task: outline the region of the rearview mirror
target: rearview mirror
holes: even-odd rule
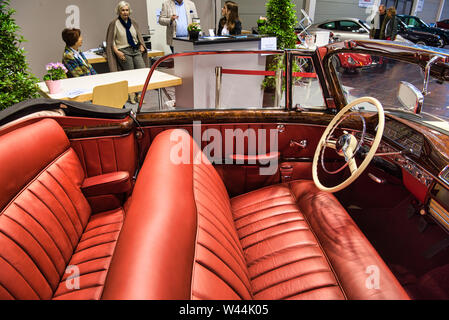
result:
[[[398,92],[397,96],[399,101],[407,110],[412,111],[418,115],[421,111],[422,107],[424,98],[423,94],[412,84],[404,81],[401,81]]]

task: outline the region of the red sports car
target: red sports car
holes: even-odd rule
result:
[[[440,21],[439,21],[436,23],[437,27],[444,29],[449,29],[449,19],[445,19]]]

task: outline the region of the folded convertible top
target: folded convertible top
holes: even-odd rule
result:
[[[3,125],[9,122],[33,113],[45,110],[63,109],[67,116],[82,117],[101,118],[122,119],[126,117],[132,109],[131,108],[123,109],[112,108],[93,104],[72,101],[43,98],[38,98],[24,101],[14,105],[0,112],[0,125]]]

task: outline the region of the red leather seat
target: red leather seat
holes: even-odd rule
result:
[[[0,178],[2,182],[0,196],[0,299],[407,299],[407,295],[349,216],[332,195],[318,191],[310,181],[299,181],[270,187],[231,199],[213,166],[205,159],[199,161],[202,155],[187,133],[179,130],[171,130],[161,133],[152,144],[138,177],[131,200],[127,202],[126,219],[123,207],[93,214],[85,195],[127,190],[126,174],[118,174],[116,181],[110,175],[87,178],[79,160],[61,127],[53,120],[43,120],[2,135],[0,139]],[[375,266],[379,273],[379,288],[367,288],[368,268]],[[176,164],[174,159],[181,146],[188,152],[185,163]]]
[[[152,144],[137,180],[129,210],[111,264],[103,292],[103,299],[408,299],[408,295],[338,201],[330,194],[317,190],[311,181],[298,181],[269,187],[230,199],[223,183],[212,165],[205,159],[199,161],[202,155],[188,133],[180,130],[167,130],[158,135]],[[377,277],[379,286],[370,282],[371,276]],[[184,155],[184,162],[177,163],[178,155]]]
[[[124,219],[124,212],[122,208],[91,215],[91,209],[81,190],[85,175],[79,160],[62,128],[53,120],[43,120],[10,132],[0,137],[0,160],[2,164],[0,171],[1,190],[0,195],[0,299],[100,299],[110,263]],[[75,266],[74,272],[66,273],[67,266]]]

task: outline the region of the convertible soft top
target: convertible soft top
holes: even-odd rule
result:
[[[0,125],[3,125],[9,122],[39,111],[55,109],[63,109],[66,116],[84,117],[114,119],[122,119],[126,117],[131,110],[130,108],[124,109],[120,109],[91,104],[72,101],[43,98],[38,98],[24,101],[14,105],[0,112]]]

